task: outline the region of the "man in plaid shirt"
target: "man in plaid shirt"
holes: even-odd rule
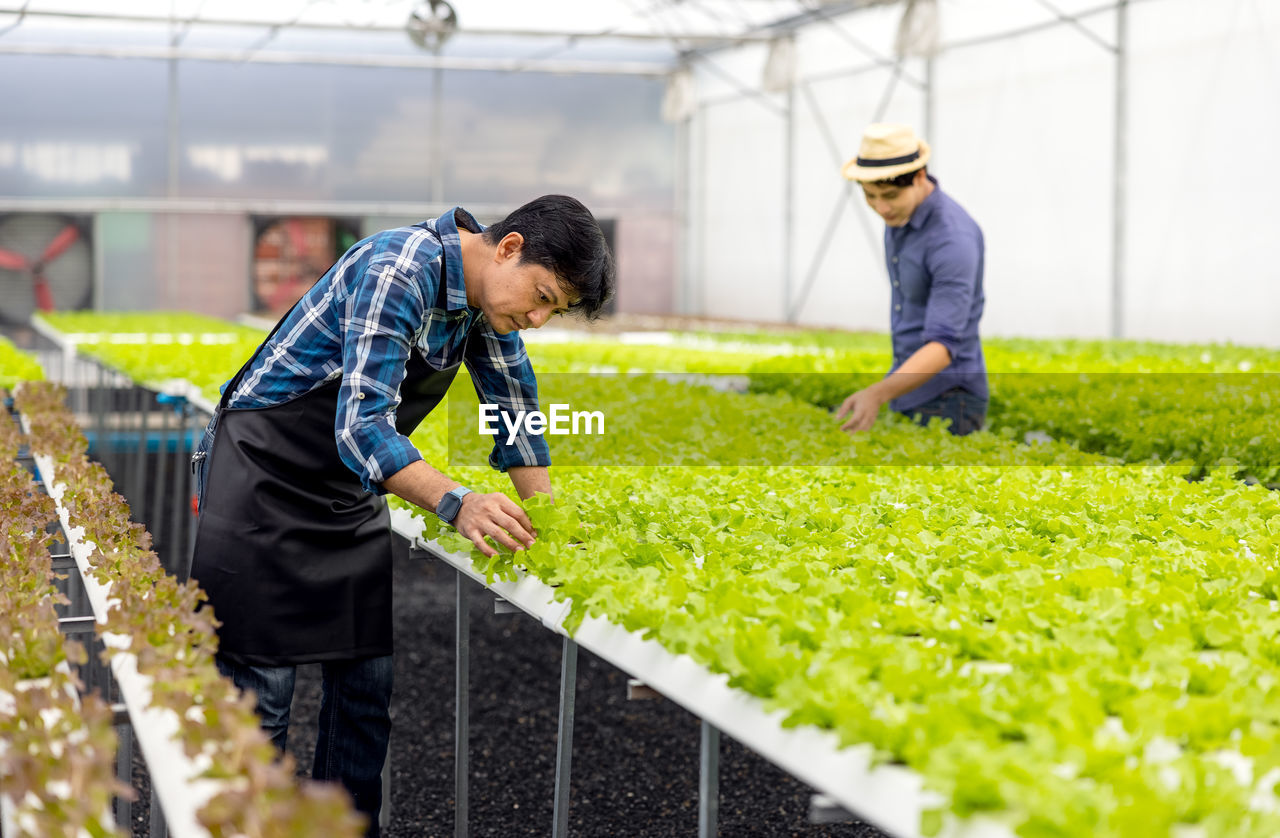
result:
[[[440,516],[489,556],[497,552],[485,538],[513,551],[532,545],[535,535],[526,512],[502,492],[474,493],[426,462],[407,436],[440,399],[458,368],[465,363],[484,403],[497,404],[504,414],[538,410],[537,383],[518,330],[541,327],[554,315],[570,311],[594,318],[612,293],[615,268],[602,231],[585,206],[570,197],[550,195],[532,201],[485,230],[461,207],[419,224],[378,233],[352,246],[300,300],[230,383],[193,459],[200,510],[192,574],[206,591],[220,622],[218,665],[239,687],[256,691],[264,728],[284,750],[297,663],[322,662],[324,691],[313,777],[341,781],[370,819],[369,835],[379,834],[380,774],[389,738],[391,685],[391,535],[383,494],[390,492]],[[521,499],[551,491],[547,443],[522,430],[511,439],[498,436],[489,463],[508,474]]]

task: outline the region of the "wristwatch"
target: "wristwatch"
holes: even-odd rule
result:
[[[473,491],[465,487],[460,486],[443,495],[435,511],[437,515],[444,523],[452,525],[461,507],[463,497]]]

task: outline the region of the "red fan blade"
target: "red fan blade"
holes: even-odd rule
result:
[[[295,258],[302,259],[306,257],[306,235],[301,220],[292,217],[285,222],[285,228],[288,236],[292,243],[295,253]]]
[[[50,242],[41,258],[41,262],[46,264],[54,260],[72,245],[79,238],[79,230],[73,225],[68,225]]]
[[[51,290],[45,278],[42,273],[37,273],[34,277],[34,289],[37,305],[41,311],[49,312],[54,310],[54,303]]]
[[[25,256],[19,253],[10,250],[0,249],[0,269],[6,269],[18,271],[27,269],[29,264]]]

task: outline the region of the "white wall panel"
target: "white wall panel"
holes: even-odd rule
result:
[[[1110,328],[1113,113],[1113,62],[1105,49],[1068,26],[944,53],[936,63],[934,160],[930,168],[946,191],[966,208],[983,229],[987,254],[985,282],[987,302],[981,329],[991,335],[1104,337]]]
[[[781,232],[785,212],[782,199],[783,169],[777,164],[783,155],[784,120],[749,99],[704,107],[699,114],[699,131],[693,152],[701,197],[692,220],[697,242],[693,269],[699,280],[692,295],[697,311],[709,317],[780,320],[783,304]]]
[[[1182,341],[1207,340],[1280,346],[1280,240],[1276,228],[1275,197],[1280,190],[1280,171],[1270,158],[1280,134],[1280,3],[1242,0],[1208,4],[1186,0],[1138,4],[1132,10],[1130,166],[1130,234],[1126,265],[1127,330],[1132,336]]]

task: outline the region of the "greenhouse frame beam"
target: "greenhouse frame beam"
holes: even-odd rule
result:
[[[838,230],[838,223],[846,206],[856,210],[857,203],[852,184],[846,180],[841,186],[841,191],[828,216],[828,221],[816,249],[811,258],[799,296],[792,297],[789,287],[785,299],[784,316],[787,323],[795,322],[816,280],[827,251]],[[803,81],[798,84],[812,112],[832,159],[834,167],[838,168],[842,162],[837,141],[808,82]],[[876,240],[864,217],[855,213],[867,235],[873,250],[876,245]]]
[[[378,24],[353,24],[318,22],[174,17],[155,15],[60,11],[0,11],[0,13],[17,15],[18,20],[37,18],[72,20],[94,23],[98,22],[179,25],[187,28],[196,25],[275,30],[289,29],[351,33],[405,33],[406,27],[402,25]],[[766,33],[746,33],[730,35],[691,32],[666,34],[643,32],[511,29],[458,29],[454,35],[504,38],[589,40],[680,41],[693,46],[730,46],[771,40],[774,36]]]
[[[318,51],[290,51],[266,52],[251,49],[201,48],[166,46],[123,46],[119,47],[47,44],[6,44],[0,41],[0,55],[34,55],[129,59],[174,60],[295,65],[304,64],[380,68],[425,69],[438,68],[448,70],[512,72],[539,72],[570,75],[581,74],[667,77],[674,66],[666,62],[558,60],[542,60],[522,58],[479,58],[433,55],[414,56],[376,55],[339,55]]]
[[[182,214],[283,215],[398,216],[430,213],[434,217],[450,209],[453,204],[419,201],[297,200],[239,198],[233,199],[193,197],[165,198],[104,197],[95,198],[0,197],[0,212],[57,212],[77,214],[91,214],[111,212],[170,213]],[[469,204],[468,209],[478,216],[504,216],[514,208],[514,204]],[[621,215],[624,208],[611,205],[593,206],[593,214],[600,218]]]
[[[1054,19],[1018,28],[967,39],[940,43],[938,49],[939,54],[950,50],[1002,41],[1066,25],[1070,25],[1089,34],[1088,38],[1109,51],[1115,52],[1115,46],[1107,44],[1081,25],[1080,21],[1086,18],[1114,11],[1121,4],[1117,1],[1079,11],[1072,15],[1058,14]]]

